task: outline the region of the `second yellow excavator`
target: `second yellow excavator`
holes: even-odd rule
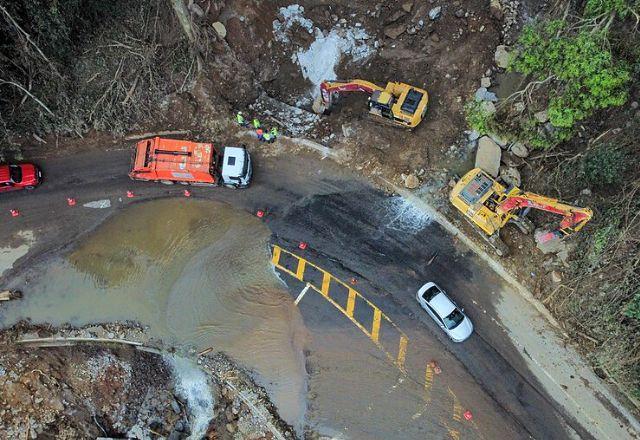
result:
[[[383,88],[373,83],[358,79],[344,81],[323,81],[320,85],[320,95],[314,103],[313,108],[316,113],[327,113],[330,109],[336,95],[347,92],[364,92],[370,95],[368,102],[369,114],[376,119],[382,122],[388,122],[393,125],[405,128],[414,128],[421,122],[426,113],[428,101],[428,93],[424,90],[401,82],[390,82]]]
[[[531,208],[557,214],[563,216],[558,229],[541,236],[540,241],[547,241],[554,238],[562,238],[583,228],[592,217],[593,213],[591,209],[571,206],[555,199],[523,191],[516,187],[505,187],[480,168],[475,168],[463,176],[456,184],[450,194],[450,201],[457,209],[463,213],[473,226],[479,229],[498,255],[502,256],[507,254],[509,250],[505,243],[500,239],[500,231],[507,223],[512,223],[524,233],[532,233],[535,225],[525,217]]]

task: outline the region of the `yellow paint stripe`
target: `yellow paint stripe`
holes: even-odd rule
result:
[[[349,293],[347,303],[346,313],[348,317],[353,317],[354,308],[355,308],[356,291],[352,289],[349,289]]]
[[[299,259],[296,274],[296,278],[300,280],[301,281],[303,281],[305,268],[306,262],[307,261],[303,259]]]
[[[376,342],[378,342],[379,338],[379,334],[381,319],[381,310],[376,307],[374,310],[373,320],[371,334],[371,339]]]
[[[402,369],[404,366],[405,361],[408,342],[408,338],[403,335],[400,337],[398,353],[396,364],[398,365],[398,367]]]
[[[324,271],[323,270],[323,275],[322,286],[320,292],[322,295],[328,298],[329,294],[329,289],[331,278],[332,278],[330,274]]]
[[[453,399],[453,420],[457,421],[461,421],[462,420],[463,408],[460,403],[458,398],[457,397],[453,392],[449,386],[448,390]]]
[[[430,400],[430,392],[433,385],[434,378],[434,374],[433,367],[429,364],[428,363],[425,372],[425,383],[424,387],[425,395],[424,400],[427,402],[431,401]]]
[[[272,263],[273,264],[277,266],[279,265],[279,262],[281,254],[281,248],[278,246],[274,246],[273,250]]]

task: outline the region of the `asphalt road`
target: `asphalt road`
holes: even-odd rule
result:
[[[516,348],[492,313],[503,282],[488,267],[458,245],[442,229],[400,199],[377,190],[327,160],[321,161],[311,155],[255,157],[255,182],[249,190],[238,190],[193,188],[193,197],[221,200],[251,212],[265,208],[268,214],[265,220],[273,234],[272,242],[298,255],[340,280],[353,280],[353,288],[374,304],[408,339],[403,369],[393,364],[368,335],[356,326],[346,315],[315,291],[308,292],[300,301],[299,308],[311,335],[306,354],[309,385],[307,420],[312,427],[351,438],[507,438],[568,439],[567,426],[584,438],[592,438],[545,393],[527,369],[522,353]],[[4,278],[9,281],[28,267],[70,247],[115,212],[130,204],[158,197],[182,196],[183,187],[129,181],[126,175],[130,162],[129,150],[116,150],[55,158],[41,163],[46,180],[39,189],[0,195],[0,240],[10,245],[18,230],[34,230],[37,240],[29,254]],[[442,286],[467,313],[475,324],[475,335],[463,344],[452,344],[417,305],[414,292],[425,282],[433,280]],[[282,276],[295,299],[306,283],[282,272]],[[113,206],[108,209],[86,209],[82,203],[109,198]],[[384,325],[380,339],[382,345],[398,346]],[[356,301],[355,316],[365,310],[358,320],[367,322],[367,309]],[[436,361],[443,373],[435,375],[428,367],[429,361]],[[22,215],[12,219],[8,209],[19,209]],[[67,207],[66,197],[76,198],[78,205]],[[474,419],[465,420],[463,411],[471,410]],[[306,250],[296,248],[300,240],[309,244]],[[128,200],[126,190],[133,190],[136,196]]]

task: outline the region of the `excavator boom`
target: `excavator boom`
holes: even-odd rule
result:
[[[421,122],[426,113],[428,101],[428,95],[426,91],[403,83],[395,82],[390,82],[383,88],[373,83],[358,79],[343,81],[339,80],[331,81],[323,81],[320,86],[320,95],[313,104],[314,111],[321,114],[326,113],[331,107],[335,95],[348,92],[363,92],[369,94],[368,106],[370,115],[380,121],[386,122],[396,126],[407,128],[414,128]]]
[[[555,199],[527,192],[523,192],[518,194],[508,196],[503,202],[498,205],[496,211],[499,213],[506,214],[516,209],[525,208],[531,208],[548,212],[564,216],[560,224],[560,230],[566,234],[566,229],[573,232],[578,231],[592,218],[593,213],[591,209],[587,208],[577,208],[561,202]]]

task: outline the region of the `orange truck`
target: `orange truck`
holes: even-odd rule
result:
[[[245,147],[227,146],[218,151],[212,143],[204,143],[156,137],[142,140],[137,143],[131,171],[128,176],[135,180],[156,181],[168,184],[176,183],[207,186],[216,186],[221,184],[227,187],[236,188],[245,188],[249,186],[252,176],[252,167],[250,155]]]

